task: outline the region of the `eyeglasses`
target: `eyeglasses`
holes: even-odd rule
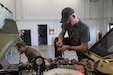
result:
[[[19,51],[21,47],[20,46],[17,50]]]

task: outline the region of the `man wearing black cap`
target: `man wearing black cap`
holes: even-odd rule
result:
[[[77,54],[79,61],[83,58],[84,58],[84,56],[83,52],[84,52],[86,51],[88,47],[88,43],[90,40],[90,33],[89,28],[86,23],[84,23],[81,19],[76,16],[74,9],[73,9],[69,7],[65,8],[62,10],[62,18],[60,22],[61,23],[62,23],[61,29],[62,27],[62,29],[58,37],[58,42],[57,40],[56,44],[58,47],[58,51],[63,52],[66,50],[72,50],[77,52]],[[67,30],[69,37],[69,42],[68,40],[69,45],[66,45],[62,42],[64,38],[64,36]]]

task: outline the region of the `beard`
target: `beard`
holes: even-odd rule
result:
[[[25,52],[20,52],[20,54],[23,54]]]

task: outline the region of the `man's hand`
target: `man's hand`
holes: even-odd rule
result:
[[[60,47],[63,45],[62,41],[60,40],[59,39],[56,43],[57,46]]]
[[[19,64],[24,64],[24,62],[19,62]]]
[[[58,51],[63,52],[66,50],[68,50],[69,46],[70,45],[62,45],[62,47],[58,47]]]

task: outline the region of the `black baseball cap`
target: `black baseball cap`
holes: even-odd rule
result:
[[[73,9],[69,7],[65,8],[62,10],[61,16],[62,14],[62,18],[60,22],[60,23],[64,23],[68,20],[69,16],[73,14],[75,12],[74,9]]]

